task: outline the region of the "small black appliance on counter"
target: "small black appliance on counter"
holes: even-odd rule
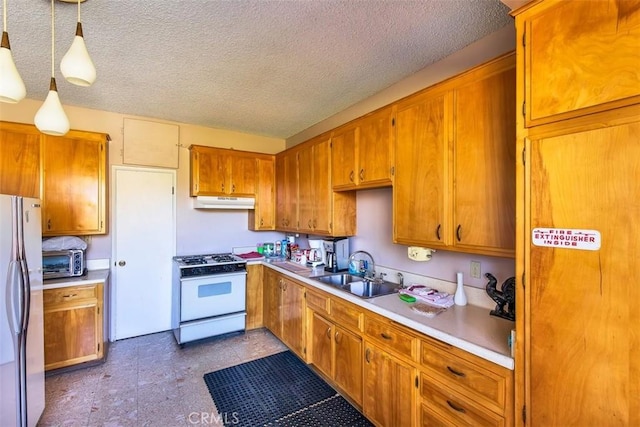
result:
[[[328,239],[323,241],[323,249],[325,256],[325,271],[334,272],[344,271],[348,270],[349,252],[349,239],[346,237],[336,237],[338,238]]]

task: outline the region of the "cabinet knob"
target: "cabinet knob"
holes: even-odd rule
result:
[[[361,169],[359,175],[361,181],[365,180],[364,179],[364,169]]]
[[[461,231],[461,227],[460,223],[457,227],[456,232],[456,237],[459,242],[461,241],[461,237],[460,233]]]
[[[436,235],[438,240],[441,240],[440,229],[441,231],[441,224],[438,224],[436,231]]]
[[[371,352],[369,348],[367,348],[365,352],[365,359],[367,363],[368,363],[372,362],[370,360],[370,352]]]
[[[51,229],[51,219],[48,219],[47,224],[47,228],[50,229]]]
[[[126,265],[126,261],[122,260],[121,259],[118,263],[118,265],[122,267]]]
[[[328,327],[326,331],[327,338],[330,340],[331,338],[331,327]]]
[[[354,171],[352,170],[349,175],[349,180],[352,182],[354,182]]]

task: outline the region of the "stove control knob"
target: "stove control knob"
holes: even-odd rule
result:
[[[126,261],[122,260],[118,262],[118,265],[122,267],[126,265]]]

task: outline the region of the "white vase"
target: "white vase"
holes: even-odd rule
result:
[[[463,279],[463,273],[459,272],[457,274],[457,286],[456,291],[454,297],[454,302],[455,304],[460,306],[464,306],[467,304],[467,300],[466,295],[464,290]]]

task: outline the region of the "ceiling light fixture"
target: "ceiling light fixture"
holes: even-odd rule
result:
[[[0,48],[0,102],[11,103],[16,103],[23,99],[26,95],[26,89],[13,60],[7,30],[7,1],[3,0],[3,30]]]
[[[86,87],[91,85],[96,80],[96,69],[90,57],[83,37],[83,33],[81,21],[80,3],[85,0],[76,0],[78,7],[78,14],[76,32],[74,39],[68,51],[64,56],[60,64],[61,71],[66,80],[73,84]]]
[[[68,132],[70,125],[59,98],[55,78],[55,11],[54,0],[51,1],[51,78],[49,92],[43,104],[35,115],[34,121],[36,126],[42,133],[55,136],[60,136],[64,135]]]

